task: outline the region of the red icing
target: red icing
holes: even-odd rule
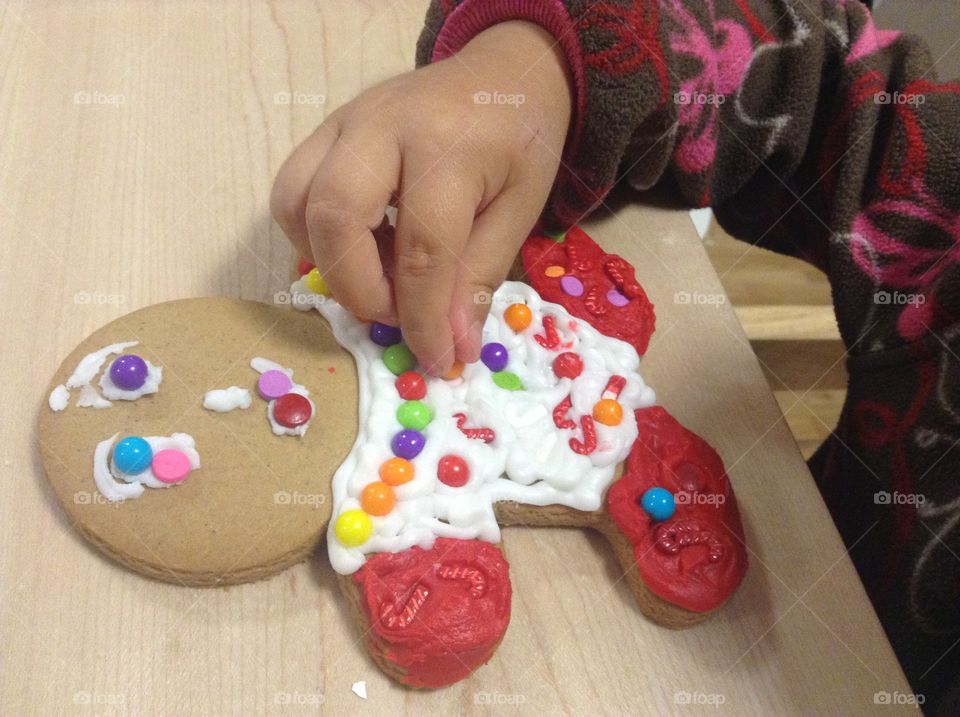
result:
[[[456,421],[456,425],[460,432],[470,439],[481,440],[485,443],[490,444],[495,440],[496,436],[495,432],[492,428],[482,427],[470,428],[465,426],[468,417],[463,413],[457,413],[452,415]]]
[[[608,510],[615,523],[632,543],[639,575],[650,590],[665,600],[695,612],[708,611],[722,604],[739,586],[747,567],[743,530],[735,498],[720,457],[704,440],[687,430],[660,406],[635,411],[640,434],[626,462],[623,476],[610,488],[607,498]],[[646,490],[656,486],[665,488],[674,494],[677,503],[675,515],[667,521],[655,522],[641,509],[640,498]]]
[[[595,425],[592,416],[586,415],[582,415],[580,421],[582,436],[582,440],[573,437],[569,441],[570,448],[575,452],[582,455],[588,455],[595,451],[597,447],[597,438]]]
[[[538,334],[534,335],[535,340],[543,347],[549,349],[556,349],[560,344],[560,340],[555,323],[555,318],[552,316],[544,316],[542,322],[544,331],[543,335]]]
[[[361,593],[362,607],[371,624],[367,639],[371,650],[382,654],[404,672],[402,682],[415,687],[440,688],[466,678],[472,671],[489,660],[505,632],[509,621],[511,597],[508,564],[497,547],[482,541],[438,538],[431,549],[412,548],[400,553],[380,553],[372,556],[353,578]]]
[[[530,236],[522,247],[522,260],[530,283],[544,299],[560,304],[573,315],[587,321],[603,334],[623,340],[633,345],[641,356],[645,353],[655,326],[655,318],[653,306],[636,279],[633,267],[620,256],[605,253],[580,227],[572,227],[561,242],[536,234]],[[562,290],[559,277],[548,277],[543,272],[550,265],[562,265],[567,275],[573,275],[583,283],[586,291],[579,297],[572,297]],[[616,307],[606,299],[609,289],[616,289],[630,301],[625,307]]]

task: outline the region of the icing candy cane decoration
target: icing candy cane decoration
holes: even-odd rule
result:
[[[588,290],[583,300],[583,304],[592,315],[597,316],[605,314],[608,309],[608,303],[605,298],[601,298],[599,287],[595,285]]]
[[[570,395],[569,395],[555,407],[553,411],[553,419],[556,426],[561,429],[571,429],[576,427],[576,422],[566,416],[572,406],[572,400]]]
[[[633,269],[625,260],[618,256],[614,256],[607,259],[603,266],[604,271],[622,294],[629,298],[636,298],[642,294],[642,288],[633,275],[632,276]]]
[[[436,569],[436,574],[441,578],[449,580],[464,580],[470,582],[470,593],[472,597],[479,598],[483,596],[487,588],[486,577],[483,572],[478,569],[460,565],[455,566],[447,565],[439,565]]]
[[[481,440],[488,445],[495,440],[496,435],[493,429],[484,427],[478,428],[465,428],[464,425],[467,420],[467,416],[463,413],[457,413],[452,415],[456,422],[456,426],[467,438]]]
[[[577,453],[583,455],[588,455],[594,452],[597,447],[597,443],[596,428],[592,417],[588,415],[583,415],[580,420],[581,428],[583,436],[582,442],[576,438],[571,438],[569,442],[570,448]]]
[[[613,375],[608,381],[606,386],[601,395],[601,399],[617,399],[626,385],[626,380],[623,376]]]
[[[695,521],[682,521],[660,526],[657,530],[655,540],[656,546],[663,552],[669,554],[676,554],[683,548],[695,545],[707,545],[709,549],[708,555],[710,562],[717,562],[722,558],[724,550],[722,544],[712,531],[704,529]]]
[[[380,621],[388,628],[406,628],[415,618],[417,613],[426,600],[429,594],[429,590],[419,583],[399,613],[393,602],[383,602],[380,611]]]
[[[534,338],[543,347],[551,350],[558,349],[560,342],[560,338],[556,328],[554,316],[544,316],[542,321],[544,330],[544,335],[535,335]]]

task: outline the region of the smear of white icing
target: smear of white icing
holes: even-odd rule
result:
[[[134,391],[125,390],[115,385],[109,375],[109,370],[103,373],[99,382],[103,395],[92,385],[92,381],[101,370],[109,355],[123,353],[126,349],[138,345],[137,341],[113,343],[82,358],[66,382],[55,387],[49,396],[48,403],[53,411],[62,411],[68,406],[70,389],[81,389],[76,405],[80,407],[107,408],[112,406],[112,400],[134,400],[146,394],[156,393],[162,380],[162,368],[154,365],[146,359],[148,373],[144,385]]]
[[[273,370],[281,371],[289,376],[293,384],[288,393],[296,393],[306,397],[311,407],[311,420],[294,428],[281,425],[275,418],[274,409],[276,400],[269,400],[267,407],[267,417],[274,435],[288,435],[301,437],[305,435],[316,409],[313,402],[309,397],[310,391],[302,385],[293,382],[293,370],[285,367],[269,359],[261,357],[253,357],[250,362],[250,366],[260,374]]]
[[[625,459],[637,435],[634,409],[654,405],[655,395],[639,375],[639,358],[632,346],[601,334],[585,322],[571,316],[562,306],[544,301],[530,286],[516,282],[507,282],[494,294],[483,332],[483,343],[501,342],[509,352],[508,370],[520,377],[524,390],[508,391],[494,384],[491,371],[481,362],[466,366],[460,379],[450,381],[428,376],[426,402],[435,416],[422,433],[426,440],[424,450],[413,460],[415,479],[393,489],[398,502],[388,516],[372,517],[373,534],[361,547],[347,548],[338,541],[333,530],[336,516],[347,510],[359,509],[361,489],[377,478],[379,466],[393,456],[390,439],[401,429],[395,414],[402,401],[395,387],[395,377],[382,362],[382,349],[369,339],[369,325],[358,321],[332,299],[316,307],[327,318],[339,343],[349,350],[356,360],[359,382],[359,427],[355,445],[333,478],[333,515],[328,532],[328,551],[333,568],[344,575],[359,569],[370,552],[397,552],[416,545],[428,549],[438,536],[499,542],[500,534],[492,505],[499,500],[535,505],[559,504],[585,511],[598,510],[618,464]],[[581,437],[580,429],[558,429],[552,420],[553,409],[569,395],[573,405],[568,415],[579,423],[579,416],[590,415],[612,375],[623,376],[627,382],[617,399],[623,408],[623,419],[617,427],[596,423],[597,449],[588,456],[573,452],[568,440]],[[470,479],[464,487],[452,488],[437,479],[438,460],[446,454],[460,455],[469,465]],[[559,351],[573,351],[581,357],[584,369],[577,379],[558,378],[551,367]],[[525,303],[534,315],[531,327],[517,334],[505,322],[502,314],[511,303]],[[534,335],[543,333],[543,316],[554,316],[563,349],[550,351],[536,342]],[[497,437],[491,444],[464,436],[452,416],[464,412],[469,427],[490,427]],[[302,282],[294,282],[291,293],[308,291]],[[305,301],[292,303],[295,307],[310,305]]]
[[[166,483],[157,479],[149,467],[141,474],[131,475],[122,473],[112,459],[111,452],[119,433],[97,444],[94,452],[93,471],[95,483],[100,493],[110,502],[114,502],[138,498],[143,494],[144,486],[152,488],[167,488],[178,483]],[[183,433],[175,433],[168,436],[154,436],[144,437],[155,454],[163,450],[174,449],[185,453],[190,461],[191,471],[200,468],[200,458],[195,446],[195,441],[190,435]]]
[[[228,412],[239,408],[244,410],[249,408],[252,402],[250,390],[235,386],[231,386],[225,389],[217,389],[211,390],[205,393],[203,401],[203,408],[217,412]]]

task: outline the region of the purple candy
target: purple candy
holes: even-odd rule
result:
[[[277,370],[268,370],[261,374],[258,380],[258,391],[263,399],[270,401],[278,399],[287,394],[292,387],[292,380],[285,372]]]
[[[565,293],[573,297],[578,297],[582,295],[584,291],[584,287],[581,281],[572,275],[565,275],[560,280],[560,287]]]
[[[382,347],[388,347],[400,343],[402,339],[401,328],[391,326],[377,322],[372,322],[370,328],[370,337],[373,342]]]
[[[114,384],[124,390],[133,391],[142,387],[146,380],[148,371],[146,362],[139,356],[132,354],[123,354],[113,361],[110,368],[110,377]]]
[[[405,429],[395,434],[391,442],[391,446],[393,453],[397,456],[409,460],[413,460],[423,450],[425,443],[425,437],[418,431],[411,429]]]
[[[614,306],[619,307],[624,307],[629,303],[629,299],[615,289],[610,289],[606,295],[608,302]]]
[[[481,361],[493,372],[499,372],[506,368],[509,356],[507,348],[502,343],[492,342],[484,345],[481,350],[480,355]]]

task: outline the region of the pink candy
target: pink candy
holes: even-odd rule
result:
[[[277,370],[268,370],[261,374],[258,383],[258,391],[264,399],[269,401],[278,399],[285,395],[289,392],[293,385],[289,376],[284,372]]]
[[[151,464],[151,468],[154,475],[158,480],[164,483],[177,483],[183,480],[191,470],[191,464],[187,455],[181,451],[174,449],[166,449],[154,454]]]

